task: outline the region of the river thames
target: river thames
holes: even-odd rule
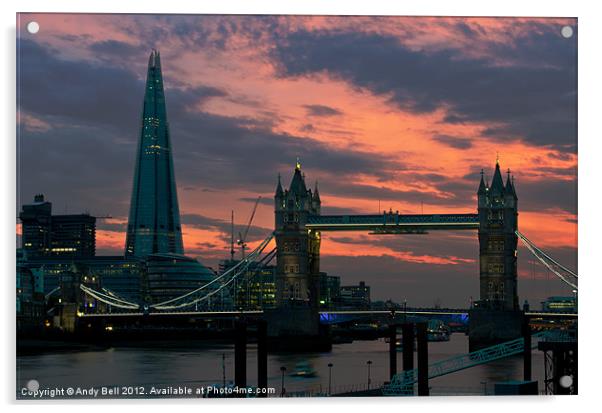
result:
[[[141,387],[147,389],[154,387],[201,387],[224,384],[224,374],[226,385],[234,380],[234,346],[221,343],[204,342],[183,348],[182,343],[167,342],[161,347],[127,347],[21,356],[17,357],[17,397],[22,398],[20,389],[24,388],[30,380],[36,380],[41,388],[84,388]],[[334,345],[331,352],[301,354],[269,354],[268,359],[268,386],[274,389],[270,397],[281,396],[283,379],[281,367],[285,367],[284,386],[288,396],[297,392],[307,392],[313,395],[330,393],[334,394],[357,390],[367,390],[369,370],[372,389],[381,386],[388,378],[389,365],[388,344],[382,339],[371,341],[355,341],[351,343]],[[474,395],[493,394],[494,383],[511,380],[522,380],[523,370],[522,356],[513,356],[430,380],[431,395]],[[466,353],[468,349],[468,337],[461,333],[453,333],[449,342],[428,342],[429,363]],[[257,382],[257,369],[256,346],[250,343],[247,354],[247,384],[254,387]],[[538,380],[540,394],[543,389],[544,366],[543,353],[533,350],[533,379]],[[314,377],[296,377],[291,375],[300,364],[315,369]],[[401,370],[401,351],[398,355],[398,371]]]

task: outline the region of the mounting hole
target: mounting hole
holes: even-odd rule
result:
[[[573,384],[573,380],[572,376],[565,375],[560,377],[559,382],[560,386],[561,386],[564,388],[568,388]]]
[[[571,38],[573,35],[573,28],[570,26],[563,26],[561,29],[561,35],[565,38]]]
[[[27,381],[27,389],[30,391],[35,392],[39,390],[40,385],[38,381],[34,379]]]
[[[27,24],[27,31],[31,34],[35,34],[39,31],[40,27],[38,23],[34,21],[32,21]]]

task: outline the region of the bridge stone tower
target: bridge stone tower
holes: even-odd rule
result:
[[[300,164],[297,160],[292,180],[288,189],[283,190],[279,176],[275,196],[275,237],[277,248],[276,294],[276,308],[274,316],[270,318],[269,328],[271,335],[312,336],[319,334],[319,263],[320,233],[306,228],[308,216],[319,215],[321,203],[316,182],[315,191],[307,188]]]
[[[497,161],[491,187],[486,185],[482,174],[478,191],[479,241],[480,263],[480,300],[477,305],[490,309],[507,310],[519,310],[517,288],[517,246],[518,238],[516,234],[518,217],[516,192],[509,171],[505,186],[502,179],[499,162]]]
[[[470,333],[471,347],[476,348],[519,337],[522,319],[517,290],[517,248],[518,238],[516,234],[518,222],[518,205],[516,192],[509,170],[505,186],[498,161],[496,163],[494,175],[490,186],[485,182],[482,171],[480,184],[477,192],[479,227],[480,287],[480,300],[475,303],[475,308],[470,315]]]

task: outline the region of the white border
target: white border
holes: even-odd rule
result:
[[[595,247],[601,230],[600,217],[601,170],[600,117],[602,92],[600,78],[601,58],[599,41],[602,37],[599,9],[594,1],[539,1],[509,0],[494,2],[462,0],[425,0],[409,2],[386,0],[355,1],[351,0],[308,0],[304,1],[228,0],[197,2],[182,0],[131,2],[105,0],[93,2],[77,0],[54,1],[34,0],[22,0],[10,4],[2,2],[2,79],[4,95],[0,100],[3,131],[2,158],[3,195],[0,246],[3,268],[2,309],[5,331],[1,339],[4,359],[0,385],[2,400],[10,410],[16,407],[14,401],[15,372],[14,347],[14,275],[15,171],[15,12],[191,13],[256,14],[345,14],[492,16],[526,16],[579,17],[579,271],[581,275],[580,318],[580,396],[547,398],[441,398],[392,400],[388,399],[273,400],[265,401],[237,400],[201,401],[179,401],[177,409],[211,409],[247,411],[284,410],[298,413],[317,408],[331,409],[340,408],[353,411],[384,409],[413,409],[445,411],[461,411],[483,409],[493,412],[515,409],[545,411],[589,410],[589,406],[598,404],[594,398],[599,391],[599,370],[601,353],[597,351],[600,328],[597,300],[601,292]],[[153,401],[135,402],[19,403],[26,410],[55,409],[65,411],[99,411],[133,408],[155,411],[162,411],[175,401]]]

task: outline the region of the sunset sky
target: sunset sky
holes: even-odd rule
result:
[[[21,14],[18,29],[18,104],[19,207],[43,192],[57,213],[89,212],[114,218],[98,221],[97,250],[99,254],[123,255],[148,56],[153,47],[161,53],[185,252],[214,268],[229,252],[230,212],[233,208],[238,231],[245,225],[257,196],[263,197],[249,235],[253,247],[273,229],[273,196],[279,172],[287,187],[298,155],[309,186],[318,180],[323,214],[373,214],[388,208],[405,213],[474,213],[481,168],[491,180],[497,154],[504,172],[509,167],[515,178],[519,205],[519,230],[564,265],[577,269],[577,23],[575,19],[398,17],[362,17]],[[323,233],[321,267],[348,285],[364,280],[371,286],[373,299],[407,300],[409,305],[467,306],[470,295],[478,300],[478,241],[474,232],[435,232],[427,235],[377,236],[364,233]],[[571,291],[539,265],[522,245],[519,250],[519,297],[535,307],[548,295],[571,295]],[[24,26],[33,19],[41,25],[38,34],[29,34]],[[576,35],[567,40],[559,33],[564,25],[572,26]]]

